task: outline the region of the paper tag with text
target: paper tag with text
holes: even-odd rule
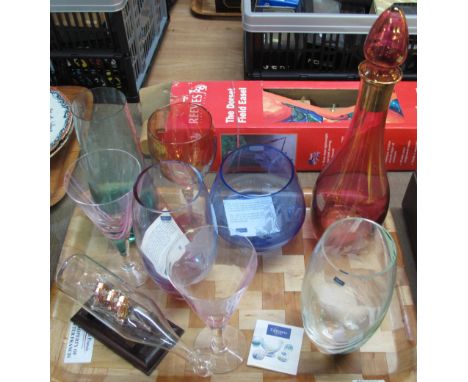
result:
[[[272,198],[269,196],[260,198],[246,199],[227,199],[223,200],[224,207],[229,230],[231,235],[236,235],[248,237],[253,236],[269,235],[280,232],[276,222],[276,213]]]
[[[68,333],[68,339],[65,352],[64,363],[90,363],[93,355],[94,339],[92,336],[78,326],[71,322]]]
[[[162,213],[147,229],[142,240],[141,249],[144,254],[151,262],[158,274],[168,280],[166,265],[168,256],[174,260],[179,258],[185,253],[185,246],[190,242],[187,238],[173,218],[169,213]]]

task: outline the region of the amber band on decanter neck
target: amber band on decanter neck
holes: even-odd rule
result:
[[[366,60],[361,63],[358,68],[361,79],[361,90],[357,101],[357,105],[361,110],[373,112],[378,112],[387,111],[394,85],[400,81],[402,77],[402,72],[399,67],[391,68],[382,68],[375,65]]]

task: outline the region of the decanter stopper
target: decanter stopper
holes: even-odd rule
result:
[[[364,55],[366,59],[360,66],[360,71],[364,76],[374,80],[383,82],[399,80],[401,77],[401,71],[399,68],[406,60],[408,49],[408,29],[406,19],[402,10],[396,6],[391,6],[381,13],[371,28],[364,44]]]
[[[408,45],[408,31],[406,19],[403,12],[396,6],[392,6],[385,10],[378,18],[373,25],[366,39],[364,46],[364,55],[366,59],[370,61],[375,65],[388,68],[401,65],[406,60]]]

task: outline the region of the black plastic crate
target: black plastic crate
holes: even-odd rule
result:
[[[255,0],[243,0],[244,50],[244,79],[289,80],[307,79],[328,80],[359,80],[358,65],[364,60],[363,47],[368,32],[377,16],[368,14],[369,8],[362,3],[357,3],[353,10],[350,3],[346,3],[345,14],[324,14],[312,13],[313,9],[307,6],[312,3],[303,1],[296,13],[273,12],[275,13],[255,12]],[[407,15],[410,31],[407,61],[402,67],[404,80],[417,80],[417,49],[416,20],[414,15]],[[349,33],[355,31],[360,33]]]
[[[137,102],[139,98],[138,92],[144,81],[154,56],[160,44],[169,20],[166,0],[122,0],[113,3],[108,0],[96,0],[92,3],[85,0],[52,0],[50,16],[50,58],[51,62],[50,79],[51,85],[79,85],[87,87],[102,86],[112,86],[120,89],[125,93],[129,102]]]
[[[72,85],[77,85],[89,88],[105,86],[117,88],[126,94],[128,102],[139,102],[138,92],[139,88],[137,87],[133,69],[131,57],[104,56],[90,56],[78,55],[75,57],[67,55],[66,57],[51,57],[51,69],[50,74],[51,80],[51,84]]]

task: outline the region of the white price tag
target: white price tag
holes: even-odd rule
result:
[[[90,363],[93,355],[94,337],[89,334],[78,326],[71,322],[68,333],[68,337],[65,354],[64,363]]]
[[[231,235],[236,235],[249,237],[254,236],[268,235],[279,232],[276,222],[276,213],[271,196],[252,199],[241,199],[223,200],[228,227]]]
[[[158,274],[164,278],[168,279],[166,267],[168,255],[174,260],[179,259],[185,252],[185,246],[190,242],[169,213],[163,213],[156,219],[146,231],[141,244],[141,249],[144,254],[152,263]]]

